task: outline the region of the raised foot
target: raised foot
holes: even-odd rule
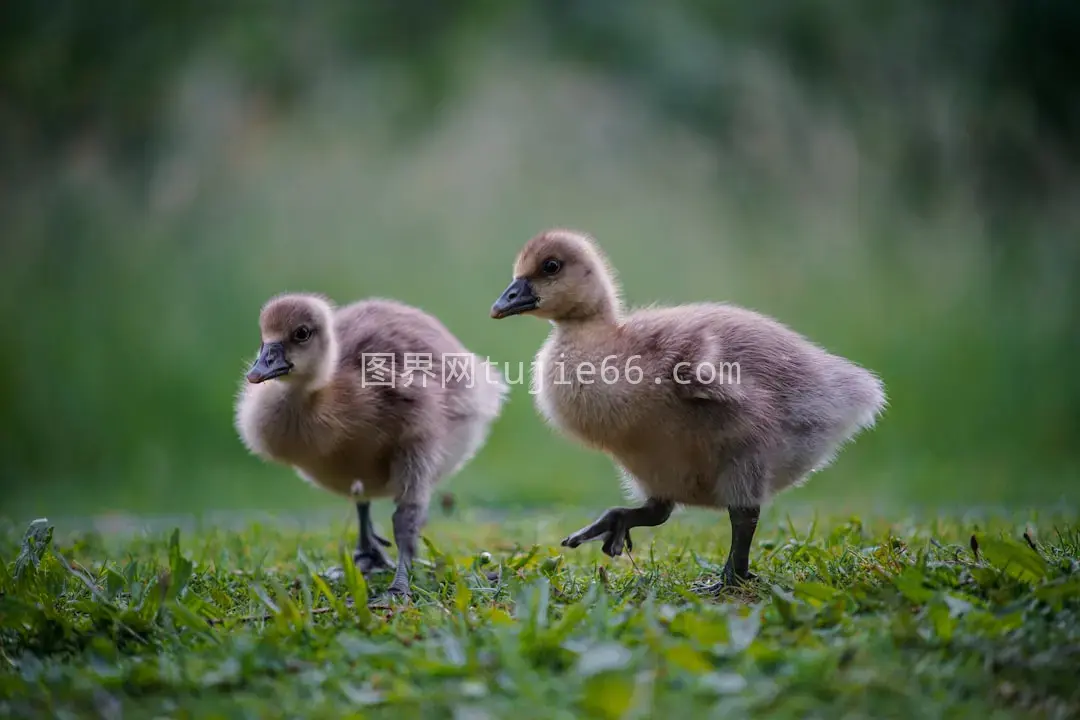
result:
[[[611,557],[621,556],[624,550],[632,553],[633,545],[630,533],[630,528],[626,520],[624,511],[617,509],[611,509],[595,522],[564,539],[561,544],[563,547],[576,548],[585,543],[599,538],[603,541],[602,552]]]

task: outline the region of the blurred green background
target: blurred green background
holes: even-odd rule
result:
[[[5,330],[0,371],[0,516],[337,508],[341,502],[246,454],[232,428],[232,405],[244,368],[258,346],[257,312],[268,295],[287,290],[320,291],[340,301],[390,295],[437,314],[472,349],[502,362],[528,363],[548,330],[539,320],[488,320],[520,244],[543,227],[568,226],[595,233],[617,267],[630,303],[728,300],[772,314],[831,349],[881,373],[891,402],[881,422],[790,501],[967,506],[1068,504],[1080,498],[1080,378],[1077,373],[1080,257],[1080,4],[1066,0],[979,2],[797,0],[787,3],[507,0],[223,4],[12,0],[0,9],[0,301]],[[519,383],[484,452],[446,487],[465,505],[606,504],[620,495],[609,460],[555,436],[536,415],[526,388]]]

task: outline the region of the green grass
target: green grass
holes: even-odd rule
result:
[[[635,561],[606,559],[595,545],[566,552],[557,541],[590,517],[579,512],[435,518],[429,526],[414,599],[407,607],[379,601],[388,576],[326,581],[322,574],[348,551],[352,530],[342,522],[207,523],[182,530],[56,530],[46,521],[3,531],[0,601],[0,715],[11,717],[535,717],[648,717],[683,711],[686,717],[1065,717],[1080,712],[1080,528],[1073,517],[978,515],[905,519],[793,516],[772,508],[763,519],[751,561],[758,581],[721,599],[699,598],[692,586],[715,575],[727,549],[726,521],[710,513],[683,513],[661,529],[637,531]],[[375,605],[352,603],[371,594]]]

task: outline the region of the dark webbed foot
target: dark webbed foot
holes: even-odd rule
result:
[[[726,563],[722,571],[720,579],[715,583],[699,588],[697,592],[703,595],[719,595],[728,591],[736,590],[748,584],[757,580],[757,576],[747,570],[745,574],[741,575],[735,573],[730,564]]]
[[[602,551],[610,557],[622,556],[623,551],[632,552],[633,545],[630,533],[631,528],[645,526],[649,527],[660,525],[668,519],[675,504],[665,500],[650,499],[640,508],[612,508],[605,512],[598,520],[564,539],[561,544],[566,547],[575,548],[586,542],[599,538],[603,542]]]
[[[392,583],[387,592],[387,599],[390,601],[397,601],[399,602],[411,600],[411,590],[407,584]]]
[[[632,552],[632,543],[623,508],[612,508],[605,512],[598,520],[564,539],[561,544],[566,547],[576,548],[585,543],[598,538],[602,539],[603,543],[602,549],[604,553],[612,557],[621,555],[624,547]]]
[[[606,534],[602,546],[602,551],[610,557],[622,556],[624,548],[627,553],[634,551],[629,527],[624,523],[617,523],[613,529]]]
[[[353,554],[353,560],[355,565],[363,574],[367,575],[375,571],[390,570],[396,566],[384,549],[376,545],[372,545],[363,550],[359,549],[355,550]]]

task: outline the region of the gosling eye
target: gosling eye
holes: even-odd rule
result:
[[[541,268],[544,274],[551,276],[556,274],[561,270],[562,264],[557,258],[547,258],[542,264]]]
[[[312,331],[306,326],[297,327],[292,334],[292,340],[298,343],[303,343],[309,340],[312,335]]]

